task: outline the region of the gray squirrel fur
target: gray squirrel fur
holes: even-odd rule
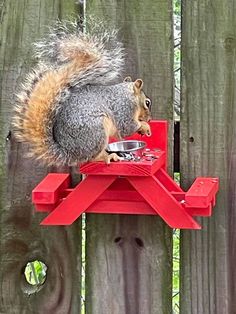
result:
[[[124,51],[122,45],[117,39],[116,31],[112,30],[108,32],[102,23],[91,21],[85,33],[77,23],[67,22],[58,22],[45,39],[36,44],[36,55],[39,60],[38,66],[28,77],[22,91],[18,96],[19,100],[13,120],[16,137],[20,141],[30,142],[31,146],[31,155],[44,161],[49,165],[72,165],[97,159],[106,160],[105,149],[108,143],[108,136],[116,135],[119,139],[139,131],[143,134],[150,134],[150,130],[146,122],[150,116],[149,108],[146,106],[147,98],[141,90],[143,81],[129,82],[123,82],[115,85],[113,81],[120,77],[124,63]],[[104,126],[105,117],[116,131],[110,134]],[[138,118],[136,114],[137,109],[140,113]]]

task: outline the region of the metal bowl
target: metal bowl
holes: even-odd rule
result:
[[[141,158],[143,151],[146,146],[146,144],[144,141],[132,140],[123,140],[125,141],[114,142],[109,144],[107,147],[106,151],[109,153],[116,153],[121,156],[123,155],[121,154],[131,154],[135,156],[140,156]]]

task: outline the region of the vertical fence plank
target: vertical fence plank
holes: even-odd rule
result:
[[[236,23],[236,7],[234,1],[218,0],[189,1],[183,0],[182,11],[183,18],[182,49],[182,77],[183,81],[182,92],[181,143],[181,176],[183,185],[187,188],[196,176],[207,175],[220,177],[220,192],[217,198],[217,205],[211,218],[202,218],[203,231],[183,231],[181,239],[181,313],[191,314],[208,313],[214,314],[229,313],[235,313],[235,268],[232,263],[235,256],[235,239],[233,235],[235,227],[235,186],[236,180],[235,171],[236,163],[235,156],[236,146],[235,135],[236,129],[235,84],[236,62],[235,55],[236,39],[235,35]]]
[[[90,215],[87,218],[86,265],[86,313],[91,314],[114,314],[127,313],[131,314],[146,313],[171,313],[171,286],[172,254],[172,232],[159,217],[127,215]],[[131,75],[134,79],[141,77],[144,81],[144,89],[153,102],[153,115],[157,118],[172,120],[172,85],[173,81],[172,72],[172,1],[99,1],[88,1],[86,13],[98,16],[119,28],[121,39],[125,45],[127,56],[126,70],[124,75]]]
[[[52,227],[46,228],[38,225],[43,216],[39,214],[35,215],[31,203],[31,191],[40,180],[45,176],[48,169],[29,159],[25,159],[22,155],[28,150],[27,145],[21,145],[16,143],[13,136],[10,132],[10,123],[12,110],[15,99],[14,95],[24,75],[32,67],[32,43],[40,37],[46,29],[47,25],[51,24],[57,17],[62,18],[75,12],[77,8],[73,0],[20,0],[1,1],[0,8],[0,38],[1,42],[0,51],[0,85],[1,91],[0,114],[1,135],[0,142],[0,206],[1,222],[0,253],[1,259],[0,270],[1,294],[0,313],[62,313],[79,313],[80,301],[80,242],[79,223],[67,228],[61,227]],[[24,267],[28,261],[41,260],[48,267],[46,280],[44,284],[36,288],[26,282],[24,275]]]

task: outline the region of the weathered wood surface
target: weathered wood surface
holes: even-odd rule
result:
[[[1,258],[0,271],[0,293],[1,297],[0,306],[0,313],[7,314],[31,313],[56,314],[79,313],[80,301],[80,244],[81,240],[79,222],[68,228],[60,227],[43,227],[38,225],[44,214],[35,214],[31,205],[31,192],[37,183],[42,180],[48,170],[37,163],[23,157],[23,153],[27,150],[27,146],[17,144],[10,132],[10,122],[15,93],[24,75],[32,65],[32,48],[31,43],[40,37],[46,29],[45,27],[53,22],[57,17],[61,18],[74,13],[77,8],[74,0],[9,0],[0,2],[0,71],[1,77],[0,130],[1,134],[0,143],[0,205],[1,221],[0,254]],[[23,274],[26,263],[36,259],[43,261],[48,268],[46,281],[38,293],[26,282]],[[49,169],[55,172],[59,169]]]
[[[172,232],[159,217],[116,215],[96,215],[89,214],[87,218],[86,285],[86,310],[88,314],[118,314],[122,313],[131,314],[145,313],[166,314],[171,313],[171,306]],[[127,64],[124,76],[131,75],[134,79],[141,77],[144,81],[144,89],[153,102],[153,117],[161,119],[172,119],[172,20],[171,1],[108,1],[95,0],[87,2],[87,13],[92,13],[106,20],[120,29],[120,36],[125,45],[127,54]]]
[[[183,185],[187,188],[196,176],[205,175],[220,177],[220,191],[217,198],[217,205],[211,218],[205,218],[200,221],[203,226],[203,231],[183,231],[181,239],[181,314],[188,314],[231,314],[236,313],[236,279],[235,264],[236,190],[236,154],[236,100],[235,96],[236,50],[236,39],[235,35],[236,23],[236,10],[235,1],[219,0],[213,0],[191,1],[183,0],[182,67],[183,82],[182,97],[181,140],[181,177]]]

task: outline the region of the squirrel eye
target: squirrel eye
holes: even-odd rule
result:
[[[146,99],[145,102],[146,105],[149,110],[151,106],[151,100],[150,99]]]

